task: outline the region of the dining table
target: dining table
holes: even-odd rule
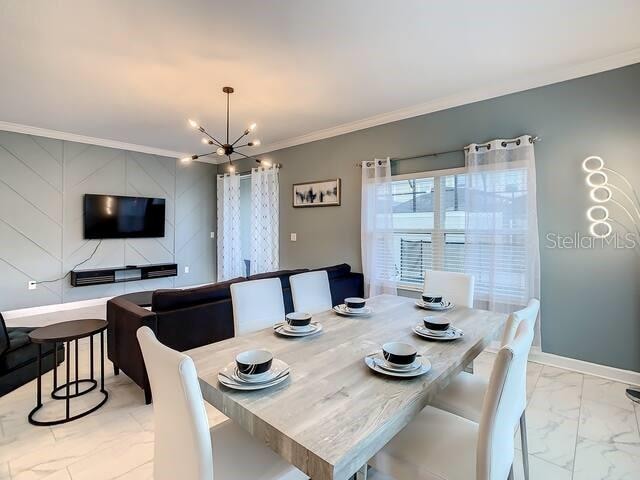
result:
[[[295,338],[279,336],[272,327],[197,348],[186,352],[194,361],[198,374],[203,398],[251,435],[314,480],[346,480],[353,477],[366,478],[366,463],[397,434],[458,374],[496,338],[507,318],[505,314],[456,306],[447,312],[430,312],[417,307],[415,299],[391,295],[381,295],[367,299],[367,305],[373,310],[369,316],[344,317],[331,310],[313,314],[313,321],[322,324],[322,331],[313,335]],[[290,366],[289,378],[281,384],[257,391],[237,391],[222,385],[218,380],[218,372],[234,361],[236,354],[250,349],[267,349]],[[381,344],[394,341],[410,343],[432,364],[429,373],[413,378],[395,378],[374,372],[365,364],[364,357],[381,350]],[[412,330],[428,315],[444,315],[465,334],[454,341],[431,341],[417,335]]]

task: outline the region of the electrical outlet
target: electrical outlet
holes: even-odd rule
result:
[[[184,273],[187,274],[190,272],[190,268],[189,266],[185,266],[184,269]]]
[[[297,234],[295,233],[291,233],[290,235],[290,239],[292,242],[296,242],[297,240]]]
[[[35,281],[29,281],[28,284],[28,289],[31,290],[35,290],[37,287],[37,282]]]
[[[215,238],[215,232],[210,232],[210,238],[213,239]]]

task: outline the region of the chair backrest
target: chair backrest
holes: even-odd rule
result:
[[[424,282],[423,293],[434,293],[442,295],[447,301],[451,301],[454,305],[472,308],[474,297],[474,276],[462,273],[441,271],[427,270],[424,277]]]
[[[142,326],[137,332],[152,391],[155,429],[154,460],[154,480],[170,480],[178,478],[188,480],[213,480],[213,456],[208,421],[194,363],[190,357],[169,348],[159,342],[150,328]]]
[[[276,323],[284,320],[285,312],[281,280],[277,278],[270,278],[231,284],[231,291],[235,331],[236,336],[249,333],[269,327]]]
[[[6,352],[9,348],[10,344],[8,333],[4,319],[0,312],[0,356]]]
[[[526,370],[528,354],[534,337],[533,327],[526,319],[519,323],[514,339],[499,350],[493,368],[484,402],[479,426],[476,469],[476,480],[503,480],[507,478],[514,459],[514,435],[523,411],[522,407],[526,390]]]
[[[539,300],[534,298],[529,301],[527,307],[513,313],[508,317],[503,334],[501,342],[501,346],[506,345],[512,341],[515,336],[518,326],[522,320],[527,320],[532,328],[534,327],[539,312],[540,304]]]
[[[333,307],[330,286],[327,271],[321,270],[294,275],[289,278],[294,306],[295,311],[313,314],[329,310]]]

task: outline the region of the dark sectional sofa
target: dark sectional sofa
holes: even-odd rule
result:
[[[238,278],[227,281],[189,289],[158,290],[153,292],[151,310],[143,308],[123,297],[115,297],[107,302],[107,312],[108,328],[107,343],[108,357],[113,364],[116,375],[121,370],[140,386],[144,390],[146,404],[151,402],[151,392],[141,352],[136,337],[136,331],[142,326],[150,327],[162,343],[179,351],[183,351],[226,339],[234,336],[234,326],[230,287],[233,283],[266,278],[279,278],[282,285],[286,313],[293,311],[293,304],[289,281],[291,275],[308,271],[308,269],[274,271],[273,272]],[[328,274],[333,305],[343,303],[344,298],[351,296],[363,296],[364,286],[362,274],[351,272],[351,267],[347,263],[316,270],[326,270]]]

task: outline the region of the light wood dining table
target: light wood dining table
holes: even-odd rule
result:
[[[454,326],[463,330],[465,336],[455,341],[430,341],[417,336],[412,330],[425,316],[433,313],[418,308],[412,298],[382,295],[367,300],[374,313],[368,317],[342,317],[331,311],[315,314],[313,320],[322,323],[323,331],[315,335],[299,338],[286,338],[278,335],[270,328],[187,351],[196,364],[204,399],[313,480],[347,480],[357,473],[366,474],[366,462],[411,421],[450,380],[470,363],[496,336],[505,323],[506,316],[488,311],[457,307],[445,313],[434,313],[447,316]],[[259,391],[235,391],[221,385],[217,380],[218,371],[234,361],[236,355],[246,349],[266,348],[291,367],[290,378],[280,385]],[[380,350],[382,344],[391,341],[411,342],[433,364],[430,372],[420,377],[409,379],[392,378],[372,372],[364,363],[364,356]]]

